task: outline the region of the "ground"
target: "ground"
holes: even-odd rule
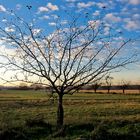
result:
[[[64,118],[65,126],[61,130],[57,130],[55,125],[56,123],[57,97],[53,100],[53,98],[49,99],[48,93],[44,91],[26,91],[2,90],[0,93],[0,139],[5,140],[50,140],[77,140],[93,140],[106,140],[110,139],[135,140],[140,139],[140,94],[109,94],[81,93],[77,93],[73,95],[68,95],[64,96],[64,102],[65,120]]]

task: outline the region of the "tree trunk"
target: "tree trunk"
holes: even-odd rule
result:
[[[108,88],[108,95],[110,92],[110,88]]]
[[[63,95],[59,95],[58,104],[57,117],[57,127],[60,128],[63,126],[64,115],[63,106]]]
[[[123,89],[123,95],[125,93],[125,89]]]

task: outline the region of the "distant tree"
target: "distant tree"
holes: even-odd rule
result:
[[[21,90],[25,90],[29,89],[28,85],[25,83],[20,83],[19,86],[20,91]]]
[[[95,93],[96,93],[98,88],[100,87],[102,83],[98,82],[94,82],[96,83],[92,84],[92,88],[93,88]]]
[[[30,85],[31,88],[35,90],[39,90],[44,88],[43,87],[41,84],[34,84]]]
[[[113,77],[112,77],[108,75],[108,76],[105,77],[106,88],[107,88],[108,93],[110,93],[110,90],[112,86],[112,81]]]
[[[88,84],[94,83],[101,79],[110,72],[125,65],[129,64],[134,62],[133,56],[123,56],[119,54],[125,46],[129,46],[127,44],[131,42],[131,39],[125,39],[119,38],[120,34],[111,28],[109,34],[104,34],[105,28],[106,27],[110,28],[103,20],[99,19],[95,20],[91,20],[89,14],[81,14],[81,17],[76,15],[77,16],[68,19],[70,19],[65,26],[62,23],[61,17],[58,17],[55,25],[56,25],[52,32],[48,31],[48,26],[44,27],[40,27],[34,23],[29,22],[18,16],[14,13],[12,13],[12,16],[7,16],[11,18],[7,20],[7,24],[4,23],[0,28],[0,37],[4,44],[6,44],[5,50],[0,55],[5,61],[0,62],[0,67],[4,69],[7,73],[8,71],[12,72],[12,76],[10,80],[5,80],[13,82],[22,81],[30,83],[36,83],[49,86],[53,88],[54,93],[57,93],[58,97],[57,122],[58,129],[63,126],[64,115],[63,104],[63,96],[67,94],[73,94],[84,86]],[[107,77],[106,81],[110,86],[110,77]],[[6,30],[7,26],[15,29]],[[11,50],[11,54],[7,49]]]
[[[120,88],[120,90],[121,88],[124,95],[126,89],[129,87],[130,83],[131,82],[125,81],[123,81],[125,80],[121,81]]]
[[[140,85],[137,85],[137,89],[139,90],[139,95],[140,93]]]

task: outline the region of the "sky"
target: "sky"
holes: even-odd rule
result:
[[[27,21],[30,22],[34,21],[36,22],[38,27],[45,29],[48,34],[53,30],[56,24],[56,22],[55,22],[60,15],[61,19],[61,24],[65,26],[70,18],[69,14],[73,15],[90,13],[90,21],[100,18],[104,19],[109,25],[115,28],[119,31],[123,33],[126,38],[132,38],[138,40],[132,44],[130,51],[135,50],[140,55],[140,5],[140,0],[0,0],[0,25],[2,28],[5,23],[6,25],[6,18],[12,16],[7,13],[12,10]],[[129,65],[126,70],[125,68],[121,71],[113,74],[114,80],[115,78],[114,83],[124,80],[136,82],[140,82],[140,61],[135,64]],[[8,27],[4,29],[8,31],[10,31],[14,30],[13,29]],[[108,30],[106,27],[105,32],[105,34],[108,34]],[[81,18],[81,25],[82,23],[83,22]],[[140,57],[140,56],[139,56],[138,55],[138,60]],[[128,54],[129,56],[129,50],[128,52],[127,56]]]

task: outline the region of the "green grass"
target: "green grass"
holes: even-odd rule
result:
[[[93,139],[98,140],[107,139],[140,139],[140,95],[136,95],[130,94],[126,95],[118,94],[97,94],[77,93],[73,95],[68,95],[64,96],[65,126],[64,130],[58,132],[55,127],[56,121],[57,99],[53,103],[49,98],[48,94],[43,91],[24,91],[12,90],[10,91],[6,90],[4,91],[0,91],[0,138],[11,140],[23,140],[27,139],[32,140],[59,140],[71,140],[79,138],[80,139],[84,138],[88,140]]]

